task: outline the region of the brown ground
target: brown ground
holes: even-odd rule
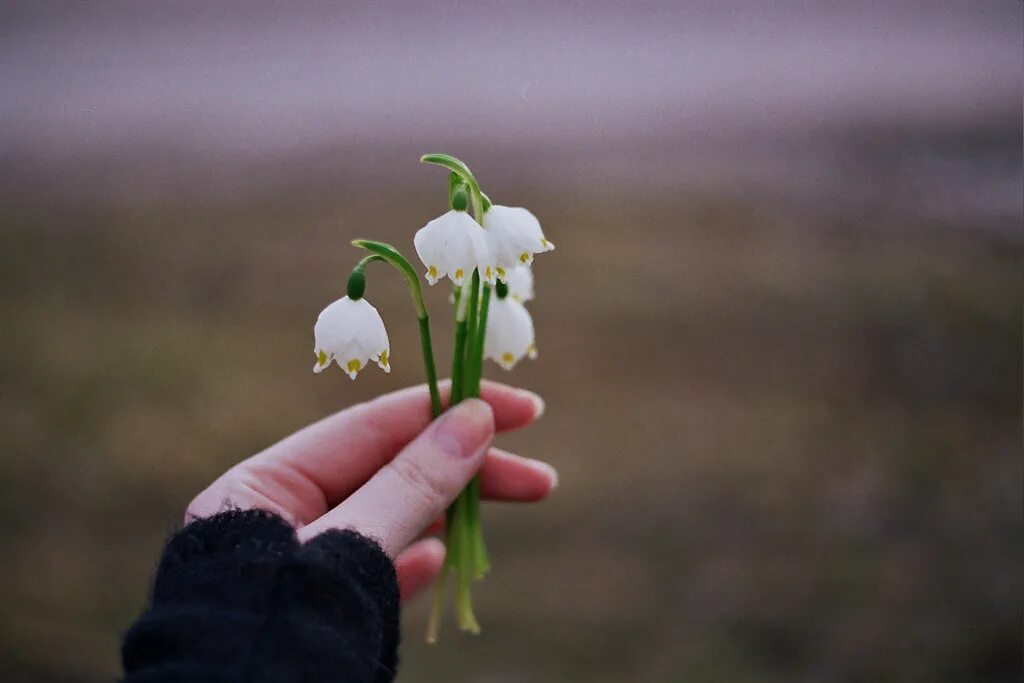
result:
[[[484,513],[495,570],[476,591],[483,636],[462,638],[449,625],[438,648],[421,645],[425,604],[407,613],[402,680],[549,681],[920,681],[1013,680],[1020,670],[1020,233],[1013,220],[925,218],[926,212],[852,210],[842,203],[769,201],[737,192],[694,192],[668,183],[644,190],[624,182],[540,184],[511,173],[498,195],[522,201],[539,215],[559,250],[538,258],[535,315],[541,357],[508,377],[545,395],[549,412],[534,429],[502,439],[502,446],[551,461],[561,470],[562,487],[548,503],[528,509],[494,506]],[[220,198],[174,192],[64,200],[57,184],[11,202],[0,223],[0,420],[0,605],[0,669],[4,681],[103,681],[116,675],[118,635],[139,610],[159,547],[189,498],[230,464],[330,411],[420,379],[415,328],[400,282],[384,271],[372,272],[369,292],[392,331],[393,374],[368,371],[354,384],[340,373],[311,374],[311,327],[318,310],[339,293],[356,254],[347,240],[362,235],[392,241],[411,255],[412,231],[443,209],[440,172],[415,169],[393,202],[374,183],[281,188]],[[440,289],[430,292],[440,364],[447,367],[450,316]],[[474,156],[485,169],[501,160]]]

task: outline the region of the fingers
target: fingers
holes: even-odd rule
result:
[[[343,500],[390,460],[431,422],[429,394],[425,384],[389,394],[332,415],[292,435],[252,459],[258,462],[269,460],[292,468],[318,486],[329,505]],[[543,413],[544,405],[542,399],[532,392],[492,382],[482,382],[481,397],[493,410],[495,428],[499,431],[518,429],[527,425]],[[446,381],[442,389],[443,402],[447,401],[450,385]]]
[[[480,467],[495,432],[494,412],[489,404],[477,399],[470,399],[459,404],[436,421],[340,505],[299,531],[300,538],[308,539],[330,528],[350,528],[376,539],[390,556],[394,557],[452,502]]]
[[[490,500],[516,502],[531,502],[543,499],[558,487],[558,472],[551,466],[541,461],[522,457],[493,447],[488,453],[479,472],[481,497]]]
[[[414,543],[398,555],[395,561],[395,567],[398,577],[401,600],[405,602],[429,586],[439,574],[445,557],[445,547],[438,539],[430,538]]]
[[[558,472],[551,466],[544,462],[519,456],[496,448],[491,448],[485,457],[483,465],[479,471],[481,497],[485,500],[507,502],[534,502],[544,499],[558,487]],[[445,527],[444,514],[435,519],[421,531],[421,535],[427,536],[442,533]]]

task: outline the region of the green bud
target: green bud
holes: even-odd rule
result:
[[[485,213],[492,205],[492,203],[488,196],[485,193],[481,192],[482,209]]]
[[[469,200],[468,195],[464,189],[460,188],[452,195],[451,204],[452,208],[457,211],[465,211],[468,205]]]
[[[362,267],[357,267],[350,275],[347,286],[347,294],[348,298],[354,301],[361,299],[365,291],[366,285],[366,278]]]
[[[502,280],[497,280],[495,287],[495,292],[499,300],[500,299],[504,299],[508,294],[508,286]]]

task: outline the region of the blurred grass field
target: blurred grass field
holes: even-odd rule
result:
[[[1021,237],[1018,217],[936,216],[927,209],[943,192],[894,208],[852,209],[839,193],[807,201],[773,200],[732,188],[695,190],[666,176],[656,187],[619,180],[538,182],[498,157],[466,155],[495,201],[527,204],[541,219],[559,250],[536,260],[539,358],[508,375],[491,365],[486,375],[538,390],[549,402],[546,417],[528,431],[502,438],[501,446],[552,462],[561,472],[561,488],[549,502],[527,509],[491,505],[484,514],[494,571],[476,590],[482,637],[460,637],[448,622],[439,647],[423,646],[424,603],[406,611],[401,681],[925,681],[1016,680],[1020,651],[1020,517]],[[444,209],[443,177],[407,157],[411,172],[394,188],[343,165],[317,180],[299,163],[281,167],[279,180],[256,191],[192,193],[173,185],[140,194],[113,186],[86,196],[53,180],[32,192],[10,193],[0,226],[0,468],[0,676],[5,681],[103,682],[117,675],[119,634],[139,612],[161,543],[191,497],[231,464],[328,412],[421,379],[415,323],[400,282],[383,268],[370,273],[369,293],[391,331],[394,371],[387,376],[370,369],[353,384],[340,372],[313,377],[311,326],[319,309],[342,292],[356,236],[391,241],[411,255],[412,232]],[[439,365],[448,367],[451,316],[440,287],[429,293]],[[501,186],[487,181],[504,168]]]

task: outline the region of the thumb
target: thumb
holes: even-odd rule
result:
[[[490,405],[478,399],[470,399],[460,403],[440,417],[350,497],[325,515],[300,530],[299,537],[305,540],[332,528],[353,529],[378,541],[392,559],[447,508],[479,468],[494,435],[494,418]]]

